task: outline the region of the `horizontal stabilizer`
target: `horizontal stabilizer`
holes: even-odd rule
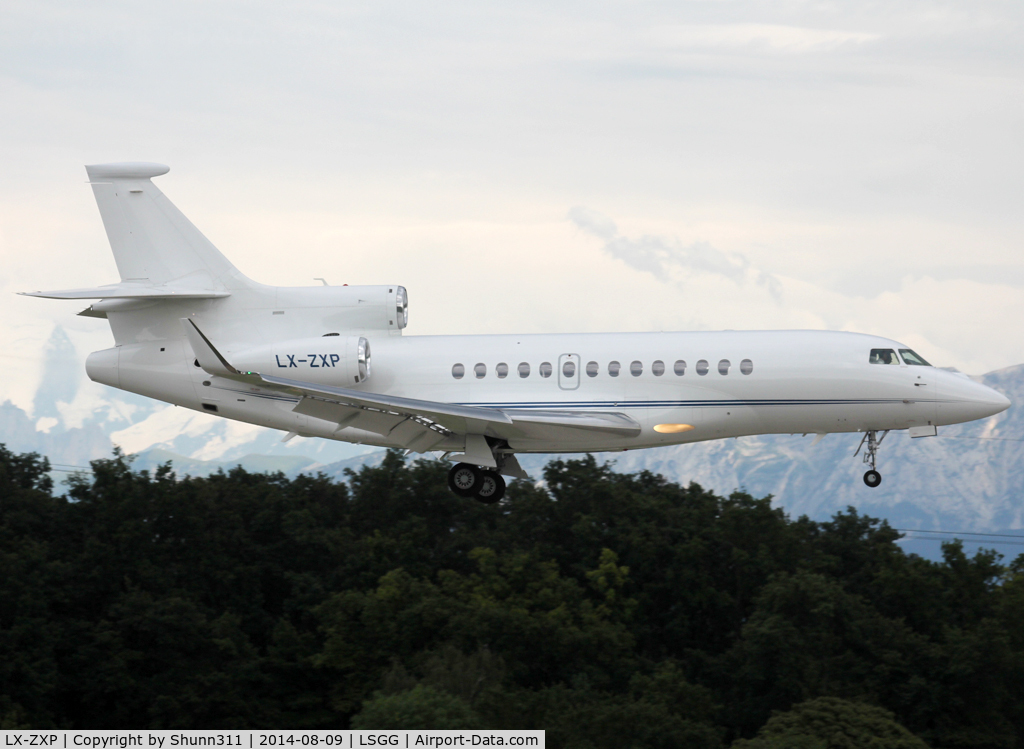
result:
[[[171,167],[162,164],[149,162],[123,162],[106,164],[92,165],[85,167],[91,181],[98,182],[103,180],[128,179],[148,179],[168,173]]]
[[[150,299],[154,300],[178,298],[184,299],[207,298],[218,298],[230,296],[230,292],[205,289],[181,288],[161,285],[153,286],[134,284],[113,284],[108,286],[62,290],[26,292],[21,292],[21,295],[43,298],[72,300],[93,299]]]

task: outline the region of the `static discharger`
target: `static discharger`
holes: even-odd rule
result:
[[[659,424],[654,427],[654,431],[663,434],[675,434],[688,432],[694,430],[694,426],[687,424]]]

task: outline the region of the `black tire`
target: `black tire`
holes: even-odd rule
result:
[[[481,485],[483,477],[481,469],[476,466],[465,463],[459,463],[452,467],[448,474],[448,487],[457,496],[467,498],[475,496]]]
[[[863,479],[865,484],[869,487],[874,488],[880,485],[882,479],[880,474],[875,470],[869,470],[864,475]]]
[[[493,471],[483,471],[481,483],[479,489],[474,496],[476,500],[484,504],[495,504],[501,500],[504,495],[506,487],[504,479],[497,473]]]

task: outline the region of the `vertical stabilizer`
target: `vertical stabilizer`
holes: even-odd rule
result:
[[[151,181],[152,177],[163,175],[169,171],[169,167],[153,163],[114,163],[86,166],[90,181],[122,281],[145,282],[152,284],[183,283],[193,288],[230,289],[253,285],[219,251],[164,195]]]

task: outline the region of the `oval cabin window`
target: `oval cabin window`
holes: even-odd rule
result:
[[[528,378],[530,374],[531,369],[529,364],[525,362],[521,362],[518,366],[517,370],[520,377],[523,378]]]
[[[728,375],[729,371],[731,367],[731,362],[727,359],[722,359],[718,364],[718,371],[720,375]]]
[[[653,375],[659,377],[663,375],[665,371],[665,366],[664,362],[660,360],[655,360],[652,364],[651,370]]]
[[[465,373],[465,368],[463,364],[459,363],[452,366],[452,374],[453,378],[458,379],[462,379]]]
[[[696,371],[698,375],[703,376],[707,374],[709,370],[709,365],[707,361],[702,359],[697,362],[696,367]]]
[[[641,375],[643,371],[643,366],[642,362],[638,361],[633,361],[630,365],[630,372],[632,376],[637,377]]]
[[[599,364],[595,361],[590,361],[586,366],[586,372],[589,377],[597,377],[599,370]]]
[[[676,376],[684,376],[686,368],[686,364],[685,360],[678,360],[674,362],[673,370]]]
[[[476,378],[481,379],[485,377],[487,370],[486,365],[482,363],[475,364],[474,370]]]
[[[753,365],[752,360],[748,359],[743,359],[740,364],[740,370],[743,375],[748,375],[752,373],[753,369]]]
[[[553,369],[551,362],[542,362],[539,367],[539,373],[541,377],[546,378],[550,377],[552,375]]]
[[[570,361],[563,362],[563,368],[562,372],[564,377],[569,378],[573,378],[575,375],[576,366],[574,362]]]
[[[611,361],[608,366],[608,372],[609,376],[613,377],[617,377],[619,374],[621,366],[618,361]]]
[[[507,363],[502,362],[496,365],[495,372],[498,378],[502,379],[508,376],[509,368]]]

